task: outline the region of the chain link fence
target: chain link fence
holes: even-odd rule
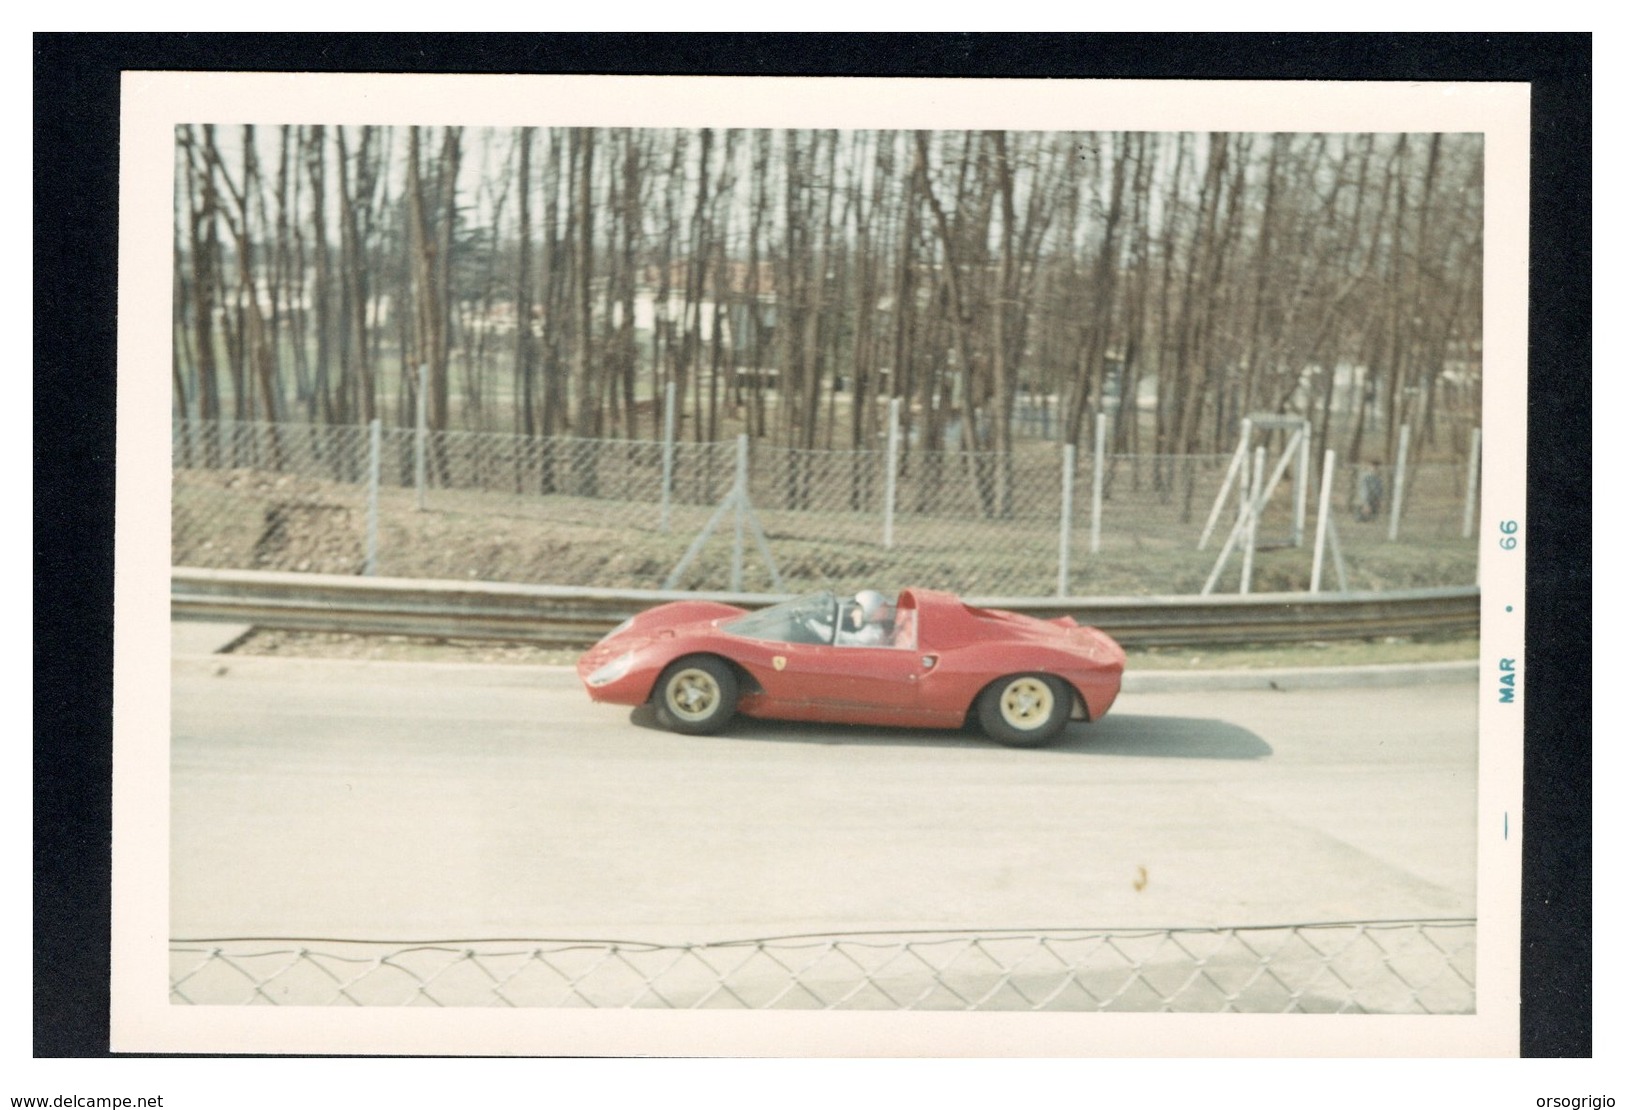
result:
[[[1431,920],[1248,928],[899,934],[837,934],[685,945],[584,941],[491,941],[406,944],[302,940],[188,940],[170,944],[171,1003],[198,1005],[480,1006],[605,1008],[1456,1014],[1474,1012],[1476,923],[1471,920]]]
[[[541,438],[506,434],[185,420],[173,423],[172,562],[186,566],[618,587],[785,590],[926,584],[967,594],[1124,596],[1200,592],[1241,512],[1243,484],[1227,483],[1233,456],[1118,456],[1024,440],[1008,455],[918,450],[901,437],[879,451],[806,450],[759,444]],[[1360,520],[1358,467],[1338,462],[1333,476],[1324,588],[1360,590],[1467,584],[1477,575],[1473,477],[1465,463],[1426,462],[1386,472],[1383,498],[1371,520]],[[1315,459],[1299,488],[1283,481],[1259,516],[1252,591],[1308,589],[1321,476]],[[1238,590],[1240,558],[1232,552],[1215,587],[1220,593]],[[724,506],[742,470],[749,512]],[[1217,523],[1209,544],[1198,544],[1210,515]]]

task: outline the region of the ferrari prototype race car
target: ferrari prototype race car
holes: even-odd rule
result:
[[[577,671],[594,701],[634,706],[651,703],[660,724],[681,733],[704,734],[722,730],[737,713],[756,718],[921,728],[959,728],[974,720],[994,740],[1015,747],[1037,747],[1053,741],[1072,719],[1099,720],[1119,692],[1125,657],[1119,645],[1105,634],[1065,616],[1049,620],[968,605],[949,593],[909,588],[893,598],[868,590],[848,598],[822,591],[754,612],[712,601],[682,601],[654,607],[615,628],[580,659]]]

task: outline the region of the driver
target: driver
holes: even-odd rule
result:
[[[893,607],[889,601],[876,590],[868,589],[858,592],[843,617],[836,642],[841,645],[862,646],[888,646],[891,642]]]

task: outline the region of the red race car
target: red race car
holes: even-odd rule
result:
[[[1106,713],[1119,691],[1125,656],[1120,646],[1107,635],[1064,616],[1046,621],[1002,610],[975,608],[944,592],[910,588],[893,599],[869,590],[847,598],[823,591],[754,612],[710,601],[684,601],[658,606],[623,623],[581,657],[577,670],[592,700],[634,706],[652,702],[659,723],[680,733],[705,734],[723,729],[736,712],[758,718],[927,728],[959,728],[974,718],[993,739],[1014,747],[1038,747],[1056,738],[1070,719],[1097,720]]]

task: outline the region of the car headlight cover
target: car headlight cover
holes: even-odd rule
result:
[[[635,655],[629,651],[598,668],[586,679],[589,686],[596,687],[604,685],[622,678],[630,669]]]

